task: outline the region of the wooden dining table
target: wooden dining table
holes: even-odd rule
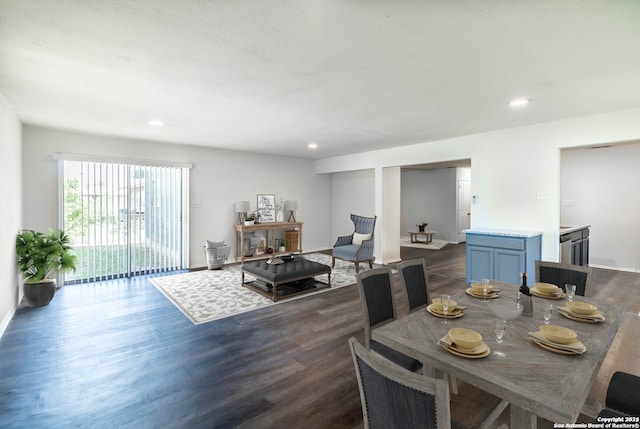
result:
[[[537,428],[537,416],[558,424],[575,422],[584,406],[591,388],[624,316],[625,303],[611,303],[579,296],[574,299],[596,305],[606,320],[599,323],[587,323],[571,320],[560,314],[555,307],[566,304],[566,298],[557,300],[533,297],[533,316],[529,317],[521,315],[507,322],[506,332],[502,343],[498,344],[493,332],[496,317],[487,303],[462,291],[451,297],[461,306],[467,307],[460,318],[448,319],[450,326],[441,324],[443,319],[435,316],[424,310],[416,311],[372,331],[372,339],[395,349],[422,362],[424,366],[432,371],[426,374],[447,374],[509,402],[512,428]],[[529,339],[528,333],[539,331],[539,327],[544,324],[541,309],[544,303],[555,304],[550,323],[568,328],[576,332],[580,341],[586,346],[586,351],[579,355],[560,354],[541,347]],[[437,342],[447,334],[450,327],[465,327],[479,332],[492,352],[484,358],[468,358],[452,354]],[[498,300],[516,300],[519,286],[502,282],[492,281],[493,286],[500,289]],[[504,356],[500,357],[494,351],[500,351]]]

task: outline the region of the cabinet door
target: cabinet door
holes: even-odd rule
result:
[[[493,270],[494,264],[494,250],[490,248],[478,246],[471,246],[467,245],[467,282],[478,282],[484,278],[492,279],[494,274]]]
[[[494,267],[494,271],[495,279],[498,280],[516,284],[520,284],[520,273],[525,271],[525,252],[500,249],[495,249],[495,253],[494,258],[495,262]]]

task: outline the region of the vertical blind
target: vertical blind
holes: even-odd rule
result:
[[[65,283],[78,283],[187,268],[188,230],[187,201],[189,168],[177,166],[165,166],[61,159],[62,191],[62,227],[70,237],[79,260],[77,272],[65,275]]]

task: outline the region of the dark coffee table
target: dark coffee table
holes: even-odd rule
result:
[[[241,266],[242,278],[242,285],[254,291],[275,301],[284,298],[289,298],[293,296],[318,290],[331,287],[331,267],[327,265],[305,259],[300,256],[296,256],[291,259],[280,264],[269,264],[267,259],[245,263]],[[282,289],[287,285],[298,283],[307,279],[315,281],[314,287],[308,288],[300,288],[300,290],[285,294],[278,294],[278,287]],[[328,274],[328,279],[327,283],[314,279],[314,277],[323,274]],[[258,282],[250,281],[245,281],[245,272],[257,278]]]

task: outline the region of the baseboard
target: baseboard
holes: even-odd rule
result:
[[[589,267],[594,268],[606,269],[610,270],[635,273],[640,273],[640,269],[636,268],[632,268],[616,267],[603,265],[595,264],[589,264]]]
[[[13,305],[5,317],[0,326],[0,338],[3,336],[11,321],[15,315],[15,314],[17,307]]]

